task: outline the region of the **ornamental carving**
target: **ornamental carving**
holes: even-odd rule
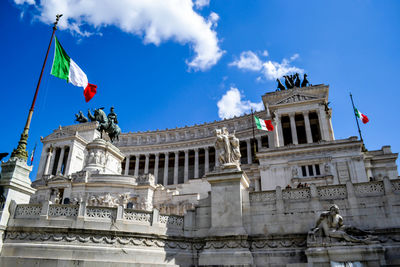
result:
[[[335,186],[330,186],[318,187],[317,191],[318,193],[319,198],[322,200],[339,199],[343,199],[347,198],[347,193],[346,186],[344,185],[333,185]]]
[[[295,94],[276,103],[276,105],[281,104],[286,104],[293,103],[297,102],[306,101],[317,99],[317,97],[311,96],[302,95],[298,94]]]
[[[138,247],[151,247],[160,248],[183,249],[191,249],[191,242],[178,241],[161,239],[145,237],[126,237],[111,235],[101,235],[85,234],[63,233],[29,232],[13,232],[11,231],[7,233],[5,238],[9,240],[25,240],[42,242],[43,241],[68,242],[76,242],[94,244],[104,244],[106,245],[117,244]]]
[[[162,224],[166,224],[164,225],[170,226],[183,227],[183,224],[184,220],[183,216],[169,215],[160,215],[159,218],[159,222]]]
[[[41,213],[42,205],[40,204],[21,204],[17,205],[15,213],[15,218],[37,218]]]
[[[155,179],[153,174],[143,174],[145,175],[141,175],[137,177],[136,176],[136,181],[138,185],[155,185]]]
[[[151,223],[152,221],[152,213],[135,211],[133,210],[124,210],[123,218],[126,220],[131,221],[140,222],[144,222]]]
[[[311,198],[311,195],[310,188],[300,188],[298,189],[286,189],[282,191],[282,198],[288,200],[303,200],[303,199],[307,200]]]
[[[125,205],[129,202],[137,203],[137,200],[138,196],[136,195],[131,195],[131,193],[126,193],[113,195],[109,193],[102,195],[90,195],[87,202],[89,206],[96,206],[113,207],[117,207],[120,205],[127,206]]]
[[[97,207],[87,207],[86,210],[86,216],[90,218],[111,219],[116,218],[116,210],[115,208]]]
[[[396,192],[400,191],[400,180],[393,180],[395,181],[391,181],[392,186],[392,190],[395,192]]]
[[[381,181],[377,181],[375,182],[370,182],[366,183],[354,184],[354,187],[356,195],[361,197],[364,196],[375,196],[384,195],[384,189],[383,182]]]
[[[78,214],[79,206],[75,205],[50,205],[49,208],[48,216],[53,217],[59,216],[72,217],[76,217]]]
[[[306,245],[306,239],[304,238],[299,238],[297,239],[291,239],[271,240],[260,240],[252,241],[251,244],[251,248],[254,249],[276,248],[280,248],[299,247],[305,247]]]
[[[248,241],[244,240],[226,240],[222,241],[208,241],[204,247],[204,249],[213,249],[236,248],[250,248],[250,245]]]
[[[72,174],[71,173],[71,178],[73,182],[87,182],[87,180],[90,175],[91,174],[87,171],[78,171],[80,172],[76,172]]]

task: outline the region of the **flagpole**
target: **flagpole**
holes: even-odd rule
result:
[[[256,141],[255,137],[254,122],[254,115],[252,107],[251,109],[251,113],[252,117],[251,115],[252,126],[253,138],[253,142],[250,143],[253,143],[254,147],[253,145],[254,149],[254,162],[258,161],[257,160],[256,154],[257,150],[256,144],[255,141]]]
[[[27,143],[30,126],[31,121],[35,105],[36,100],[42,77],[43,73],[45,67],[49,52],[56,29],[57,31],[57,26],[58,22],[62,15],[63,14],[59,14],[57,15],[56,16],[56,20],[54,23],[52,34],[50,40],[46,54],[41,71],[35,92],[31,106],[28,115],[24,129],[22,134],[18,143],[18,148],[14,149],[11,155],[11,157],[15,157],[23,160],[27,160],[28,156],[28,152],[26,150]]]
[[[361,142],[362,142],[362,147],[363,151],[367,151],[366,150],[362,136],[361,129],[360,131],[359,123],[357,117],[355,113],[355,107],[354,103],[351,92],[350,94],[351,101],[352,103],[353,111],[355,118],[359,134]]]

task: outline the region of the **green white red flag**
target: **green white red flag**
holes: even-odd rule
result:
[[[255,121],[257,128],[258,129],[268,131],[273,131],[274,127],[271,120],[265,120],[261,119],[256,116],[254,116]]]
[[[361,118],[361,120],[365,125],[368,121],[369,123],[369,120],[367,116],[363,114],[356,108],[354,108],[355,114],[360,120]]]
[[[86,75],[82,70],[67,54],[55,36],[55,50],[53,63],[52,67],[51,74],[61,79],[64,79],[76,86],[83,87],[84,89],[84,94],[86,102],[90,101],[97,92],[97,86],[93,84],[88,83],[88,79]]]
[[[37,143],[35,143],[35,145],[31,154],[30,161],[31,161],[31,165],[32,165],[34,158],[35,151],[36,149]]]

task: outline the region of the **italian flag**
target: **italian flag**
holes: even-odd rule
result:
[[[82,70],[67,54],[55,36],[55,50],[53,63],[51,73],[52,75],[61,79],[64,79],[76,86],[83,87],[84,89],[84,94],[86,102],[90,101],[97,92],[97,86],[93,84],[88,83],[88,79],[86,75]]]
[[[368,121],[369,123],[369,120],[367,116],[363,114],[356,108],[354,108],[355,114],[360,120],[361,118],[361,120],[365,125]]]
[[[256,116],[254,116],[255,121],[257,128],[258,129],[268,131],[273,131],[274,127],[271,120],[265,120],[261,119]]]

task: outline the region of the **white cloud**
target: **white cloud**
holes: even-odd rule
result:
[[[218,109],[218,114],[221,119],[227,118],[231,118],[235,116],[239,116],[245,113],[249,113],[252,107],[254,111],[263,110],[263,102],[255,103],[248,100],[242,100],[242,96],[239,90],[235,87],[231,87],[222,97],[217,103]]]
[[[254,52],[250,51],[245,51],[240,54],[240,59],[229,63],[230,66],[235,66],[241,69],[260,72],[266,79],[270,80],[274,80],[283,76],[289,73],[302,73],[305,71],[302,69],[291,65],[292,61],[296,60],[299,56],[299,54],[295,54],[288,59],[284,58],[281,63],[269,60],[263,62]],[[268,56],[268,51],[264,50],[263,53],[264,56]],[[257,81],[262,80],[258,76]]]
[[[35,0],[14,0],[16,4],[21,5],[23,5],[25,3],[32,5],[35,5]]]
[[[230,63],[229,62],[229,66],[236,66],[240,69],[243,69],[257,71],[261,70],[262,66],[262,62],[258,57],[256,54],[251,51],[246,51],[241,53],[240,58]]]
[[[194,5],[195,3],[196,8],[201,9],[206,6],[209,6],[210,0],[195,0]]]
[[[205,70],[215,65],[224,53],[220,48],[217,34],[214,28],[219,17],[216,13],[212,12],[207,20],[193,10],[194,6],[192,0],[138,0],[134,1],[124,0],[42,0],[35,5],[35,0],[14,0],[16,4],[21,5],[27,3],[35,6],[38,19],[45,23],[52,23],[56,14],[64,14],[59,23],[59,29],[65,29],[82,36],[88,36],[94,33],[82,30],[82,26],[92,27],[97,31],[106,26],[115,26],[128,33],[142,37],[145,44],[151,43],[157,45],[168,40],[172,40],[181,44],[189,44],[195,53],[194,58],[186,62],[193,70]],[[208,4],[209,1],[198,1],[197,5]]]

